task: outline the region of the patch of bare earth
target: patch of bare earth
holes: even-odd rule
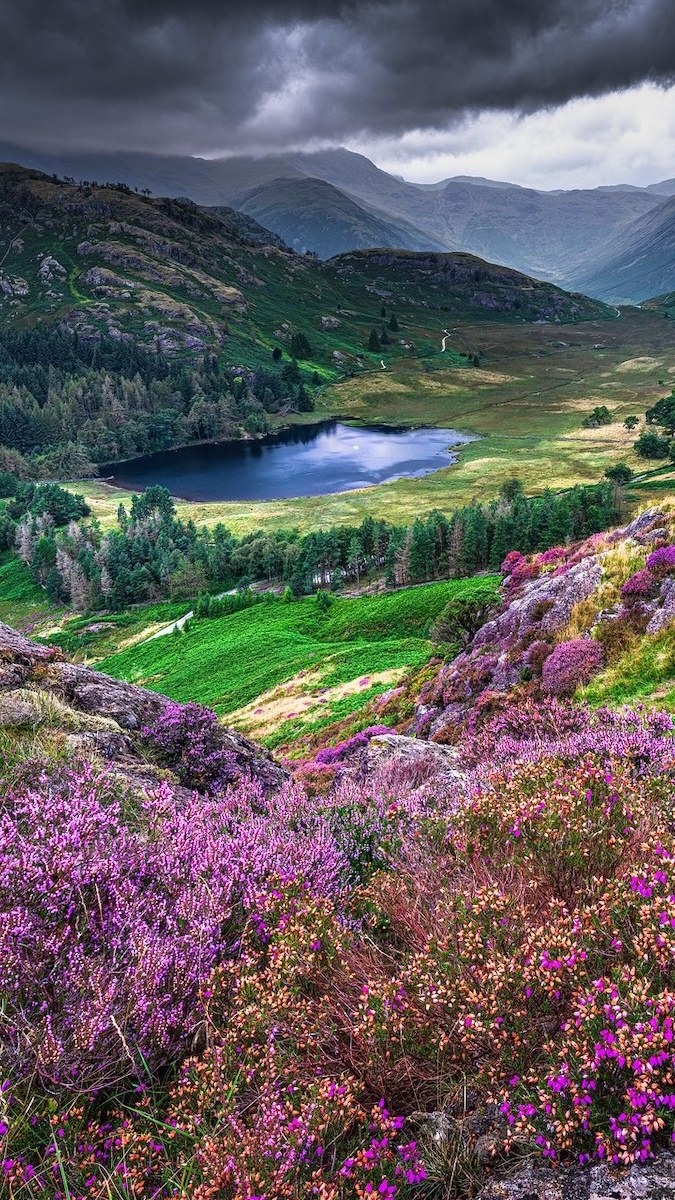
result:
[[[258,740],[270,736],[287,721],[299,717],[309,720],[318,718],[333,705],[346,697],[364,692],[375,686],[394,685],[405,673],[407,668],[402,667],[373,673],[330,687],[321,687],[325,671],[303,672],[259,697],[254,701],[227,716],[227,723]]]

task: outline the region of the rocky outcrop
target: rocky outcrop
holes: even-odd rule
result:
[[[542,689],[547,692],[544,663],[561,641],[578,650],[602,623],[604,632],[610,623],[621,617],[637,634],[658,635],[675,621],[675,574],[655,575],[655,594],[631,599],[616,591],[616,548],[626,550],[633,558],[641,546],[647,552],[674,539],[672,514],[659,507],[652,507],[633,519],[626,527],[594,536],[581,544],[555,548],[527,558],[514,551],[506,562],[502,609],[478,631],[468,649],[441,670],[422,690],[416,708],[415,732],[420,736],[453,740],[453,731],[465,721],[483,694],[504,693],[543,674]],[[608,562],[614,562],[614,599],[608,609],[598,599]],[[597,670],[603,666],[603,655],[598,648]],[[604,645],[601,635],[593,648]]]
[[[166,697],[110,677],[84,666],[65,661],[60,652],[33,642],[8,626],[0,623],[0,728],[21,730],[46,727],[63,731],[71,748],[97,754],[117,766],[124,776],[145,786],[154,773],[138,751],[138,736],[142,729],[158,720],[172,702]],[[289,776],[266,751],[233,729],[221,726],[218,731],[223,749],[234,753],[239,771],[251,773],[269,791],[279,788]]]
[[[675,1155],[666,1154],[652,1162],[632,1166],[628,1172],[621,1174],[600,1165],[589,1168],[553,1169],[527,1167],[506,1177],[490,1181],[480,1192],[477,1200],[671,1200],[675,1193]]]
[[[547,573],[527,583],[519,594],[506,603],[501,612],[480,628],[468,650],[452,661],[421,694],[417,708],[417,733],[434,735],[447,726],[459,722],[467,713],[478,695],[485,690],[508,691],[518,683],[529,666],[528,652],[535,639],[551,638],[566,626],[576,605],[594,594],[602,580],[602,568],[598,556],[590,556],[560,572]]]
[[[387,771],[404,772],[408,775],[413,775],[433,777],[437,784],[457,781],[464,776],[457,766],[458,753],[454,748],[393,733],[391,734],[377,734],[371,738],[365,751],[365,770],[368,775],[373,775],[386,766]]]

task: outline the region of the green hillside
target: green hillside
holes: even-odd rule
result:
[[[335,599],[325,611],[314,597],[287,604],[277,599],[229,616],[193,621],[185,632],[168,634],[109,657],[98,664],[99,669],[116,677],[147,686],[180,702],[196,700],[213,708],[231,723],[273,745],[356,711],[396,682],[407,669],[423,664],[432,652],[427,636],[429,626],[452,596],[471,596],[493,586],[497,580],[483,577],[410,588],[381,596]]]
[[[313,349],[308,364],[327,380],[338,377],[336,352],[357,367],[385,295],[405,322],[407,338],[393,339],[389,352],[394,358],[409,352],[408,342],[442,326],[441,311],[481,319],[581,321],[608,315],[605,306],[467,255],[362,252],[322,263],[274,245],[260,246],[259,226],[236,225],[230,216],[180,200],[152,199],[123,187],[77,186],[9,164],[0,165],[0,223],[2,230],[0,281],[0,327],[31,328],[42,322],[61,323],[90,339],[102,332],[171,354],[194,354],[207,349],[222,351],[228,363],[251,368],[269,361],[273,346],[287,347],[294,331],[305,333]]]

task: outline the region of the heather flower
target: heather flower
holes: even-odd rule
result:
[[[644,568],[631,576],[623,585],[621,589],[622,599],[631,602],[638,600],[647,600],[654,597],[658,589],[657,579],[650,568]]]
[[[557,696],[569,696],[580,686],[588,682],[593,675],[600,669],[603,663],[603,653],[600,644],[589,639],[575,639],[558,645],[544,663],[542,670],[542,690],[545,694]]]
[[[392,730],[386,726],[371,726],[343,742],[331,747],[327,747],[318,752],[313,762],[325,766],[334,764],[346,758],[356,750],[366,747],[372,738],[379,735],[391,734]]]
[[[515,550],[509,552],[506,556],[501,566],[501,571],[502,575],[507,576],[511,574],[516,568],[526,561],[525,556],[520,552]]]
[[[552,645],[548,642],[538,639],[531,643],[526,652],[524,657],[527,664],[535,674],[540,674],[546,660],[553,651]]]
[[[191,703],[184,706],[170,702],[152,726],[143,728],[142,734],[145,744],[163,764],[171,768],[184,786],[204,791],[222,788],[234,778],[237,772],[236,755],[223,745],[223,734],[215,713],[199,704]]]
[[[650,554],[646,561],[647,568],[660,575],[670,574],[675,571],[675,545],[660,546]]]

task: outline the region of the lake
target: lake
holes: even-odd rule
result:
[[[100,475],[120,487],[139,491],[156,484],[168,488],[174,496],[194,501],[272,500],[335,493],[385,483],[399,478],[423,476],[451,464],[456,458],[448,449],[475,439],[450,429],[426,428],[401,430],[388,427],[350,427],[338,421],[327,421],[307,426],[297,426],[260,440],[204,444],[150,455],[101,467]]]

